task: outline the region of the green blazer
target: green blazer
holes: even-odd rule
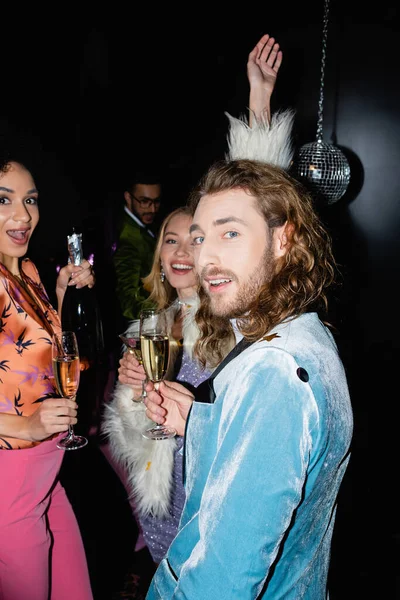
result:
[[[151,270],[156,241],[144,227],[140,227],[128,214],[124,213],[121,222],[120,232],[116,250],[113,257],[116,279],[116,292],[123,316],[129,320],[139,318],[139,313],[146,303],[148,296],[142,285],[142,278],[148,275]]]

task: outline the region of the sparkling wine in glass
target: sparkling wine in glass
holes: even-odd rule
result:
[[[141,347],[141,341],[139,336],[134,336],[131,334],[119,334],[119,337],[126,347],[129,353],[133,354],[140,364],[143,364],[142,358]]]
[[[134,355],[138,361],[140,365],[143,365],[142,355],[141,348],[141,342],[139,332],[139,328],[137,333],[129,333],[119,334],[119,337],[126,347],[128,352]],[[145,379],[142,383],[142,390],[141,395],[137,398],[133,398],[133,402],[141,402],[146,395],[145,389],[146,381]]]
[[[140,314],[140,339],[143,365],[148,379],[154,383],[158,383],[163,380],[168,369],[169,357],[169,339],[165,311],[153,309],[143,310]],[[157,424],[141,433],[145,438],[155,440],[163,440],[176,436],[176,431],[172,428]]]
[[[53,338],[52,347],[52,355],[53,369],[58,393],[62,397],[70,399],[75,399],[78,390],[80,378],[80,365],[78,345],[75,333],[71,331],[63,331],[59,334],[55,334]],[[65,437],[58,441],[57,447],[64,450],[75,450],[83,447],[89,442],[86,438],[82,436],[75,435],[73,425],[68,425],[68,433]]]

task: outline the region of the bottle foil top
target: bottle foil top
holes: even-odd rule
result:
[[[68,248],[69,256],[69,260],[68,262],[76,265],[80,265],[83,259],[82,246],[82,234],[73,233],[72,235],[67,236]]]

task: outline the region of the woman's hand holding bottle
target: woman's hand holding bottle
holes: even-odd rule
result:
[[[68,286],[72,286],[74,285],[79,289],[86,286],[92,288],[95,284],[95,275],[91,263],[85,259],[84,259],[80,265],[77,265],[70,263],[61,268],[58,275],[56,285],[56,290],[65,292]]]

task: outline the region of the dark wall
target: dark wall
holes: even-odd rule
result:
[[[106,264],[110,243],[109,225],[121,200],[121,180],[123,167],[149,157],[162,163],[168,172],[166,206],[182,205],[188,192],[209,163],[224,154],[227,125],[225,109],[236,116],[246,110],[248,93],[246,70],[247,54],[265,31],[277,37],[285,54],[273,100],[273,108],[296,108],[295,145],[315,141],[320,80],[323,1],[258,7],[247,6],[220,19],[205,9],[193,8],[190,15],[169,8],[164,14],[143,8],[130,15],[97,12],[85,20],[66,15],[56,31],[40,26],[33,46],[13,49],[4,65],[2,78],[13,94],[3,94],[0,116],[1,130],[29,133],[31,143],[43,159],[42,215],[40,229],[32,243],[31,254],[50,276],[49,256],[66,256],[65,235],[71,222],[81,221],[87,229],[89,243]],[[392,544],[399,530],[394,503],[394,477],[390,476],[397,429],[397,389],[395,375],[399,362],[399,321],[397,314],[399,235],[400,94],[398,63],[399,9],[394,1],[383,1],[371,12],[361,3],[339,0],[331,3],[324,91],[324,141],[337,144],[347,154],[353,173],[347,194],[338,202],[321,212],[331,231],[345,282],[337,300],[339,339],[351,387],[355,417],[353,460],[343,488],[333,560],[337,598],[354,598],[371,575],[369,564],[372,538],[379,534]],[[394,585],[393,572],[384,577],[388,585]],[[26,22],[20,29],[30,31],[32,25]],[[380,546],[380,556],[385,556],[387,546]]]

